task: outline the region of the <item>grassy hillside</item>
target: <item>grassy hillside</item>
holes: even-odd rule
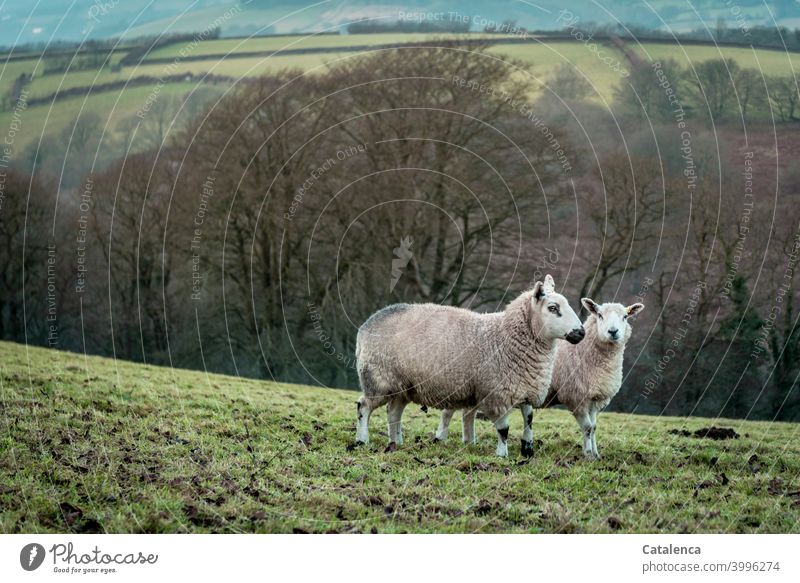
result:
[[[613,89],[622,79],[620,73],[599,62],[596,55],[583,44],[576,42],[550,42],[538,44],[506,44],[500,43],[491,48],[491,52],[501,56],[513,57],[530,65],[533,74],[538,82],[546,84],[550,74],[555,67],[564,63],[569,64],[586,77],[593,86],[593,98],[600,102],[611,103],[613,99]],[[621,52],[610,46],[604,46],[602,54],[618,61],[621,69],[628,69],[629,65]]]
[[[407,445],[386,454],[385,410],[373,416],[371,445],[349,452],[354,433],[355,392],[273,383],[146,366],[0,342],[0,532],[613,532],[797,532],[800,515],[800,451],[796,425],[703,419],[679,420],[612,414],[601,415],[598,440],[604,457],[599,463],[581,460],[577,426],[565,411],[536,412],[537,454],[529,463],[520,460],[515,446],[508,461],[494,458],[493,429],[487,422],[478,423],[479,445],[464,447],[455,434],[447,444],[430,443],[438,413],[409,406],[405,417]],[[742,437],[718,442],[669,432],[673,430],[695,430],[713,424],[734,428]],[[520,425],[516,415],[511,429],[517,445]]]
[[[236,78],[257,76],[288,68],[297,68],[312,72],[323,72],[326,64],[353,57],[360,53],[342,50],[347,47],[423,41],[427,39],[453,37],[457,35],[407,34],[383,34],[295,36],[208,40],[191,46],[186,58],[179,57],[189,44],[177,43],[155,49],[141,64],[112,71],[110,64],[122,58],[125,51],[116,52],[105,69],[43,74],[45,64],[37,57],[0,64],[0,97],[7,95],[15,79],[22,73],[33,74],[33,79],[27,87],[29,98],[41,98],[76,87],[89,87],[146,76],[158,79],[166,75],[207,74]],[[556,41],[547,43],[513,44],[498,42],[490,51],[499,57],[510,56],[530,64],[536,81],[545,84],[553,68],[562,63],[570,63],[587,76],[596,91],[593,100],[609,105],[613,100],[613,89],[621,80],[621,75],[598,60],[598,56],[582,43]],[[784,74],[800,69],[800,55],[788,55],[778,51],[694,46],[677,47],[671,44],[647,44],[639,46],[629,42],[630,47],[647,60],[671,57],[694,63],[721,56],[735,58],[742,67],[759,68],[766,74]],[[17,153],[40,138],[42,130],[47,135],[54,135],[64,129],[81,107],[84,97],[77,96],[57,101],[48,119],[49,105],[32,105],[25,116],[26,130],[18,135],[13,147]],[[111,132],[125,115],[138,110],[156,85],[155,80],[152,85],[125,89],[117,104],[118,90],[111,92],[93,91],[92,110],[105,119],[113,113]],[[602,46],[602,56],[619,62],[622,69],[630,67],[621,52],[610,46]],[[325,52],[307,54],[269,55],[279,48],[293,49],[324,48]],[[189,84],[172,82],[165,86],[165,90],[177,94],[189,91]],[[11,111],[0,111],[0,128],[9,127]],[[226,58],[220,60],[217,55],[229,53]],[[472,39],[486,35],[471,34]],[[263,50],[261,57],[251,55]],[[155,62],[151,59],[174,59]]]

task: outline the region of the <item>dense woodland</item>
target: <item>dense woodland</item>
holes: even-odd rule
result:
[[[130,133],[117,147],[136,139],[136,154],[106,143],[90,111],[74,121],[67,135],[28,152],[5,171],[0,211],[0,338],[145,362],[287,381],[357,388],[353,353],[357,327],[376,309],[395,302],[435,302],[483,311],[495,311],[549,272],[577,309],[580,297],[645,304],[626,352],[626,380],[612,409],[644,413],[800,420],[800,292],[795,268],[800,250],[800,93],[793,77],[766,77],[726,60],[709,61],[689,69],[672,62],[631,64],[631,76],[620,78],[612,103],[595,99],[591,85],[568,65],[538,80],[522,62],[502,61],[479,46],[393,50],[355,58],[313,77],[289,70],[204,101],[162,99],[144,117],[131,122]]]

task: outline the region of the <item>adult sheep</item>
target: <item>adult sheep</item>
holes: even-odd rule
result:
[[[497,456],[507,457],[508,412],[525,402],[537,407],[544,401],[550,385],[557,339],[565,339],[572,343],[580,342],[585,333],[579,319],[563,296],[555,292],[553,278],[549,276],[512,301],[503,312],[480,314],[465,309],[431,304],[397,304],[376,312],[359,329],[356,346],[357,368],[362,394],[357,403],[357,426],[356,443],[367,443],[369,439],[368,426],[371,413],[378,407],[388,405],[389,443],[403,444],[401,419],[404,408],[410,402],[430,407],[454,409],[467,408],[480,410],[493,421],[498,435]]]
[[[557,348],[551,386],[547,397],[541,405],[546,407],[562,403],[575,416],[583,435],[583,454],[588,459],[599,459],[596,438],[597,416],[610,402],[620,389],[623,376],[623,357],[626,344],[633,332],[628,319],[642,310],[645,305],[636,303],[626,307],[618,303],[608,303],[600,305],[588,298],[582,298],[582,304],[590,314],[584,324],[586,336],[583,342],[575,346],[563,343]],[[524,426],[522,441],[522,454],[528,456],[533,455],[532,417],[535,404],[521,404]],[[474,435],[474,413],[468,409],[464,414],[463,422],[465,435]],[[437,435],[440,439],[443,425],[448,424],[453,411],[444,410]]]

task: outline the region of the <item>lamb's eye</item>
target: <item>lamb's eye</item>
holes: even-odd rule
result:
[[[558,313],[558,307],[554,305],[550,305],[548,308],[548,310],[552,313]]]
[[[603,316],[599,313],[597,313],[597,316],[599,320],[603,320]]]

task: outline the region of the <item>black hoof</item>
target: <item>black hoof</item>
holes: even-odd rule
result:
[[[390,442],[387,447],[384,451],[384,453],[389,453],[394,452],[397,450],[397,446],[396,442]]]
[[[529,441],[521,440],[521,455],[527,458],[530,458],[534,456],[533,442]]]
[[[362,441],[356,441],[352,443],[351,443],[346,446],[346,449],[348,452],[353,451],[357,448],[361,446],[366,445],[366,443]]]

